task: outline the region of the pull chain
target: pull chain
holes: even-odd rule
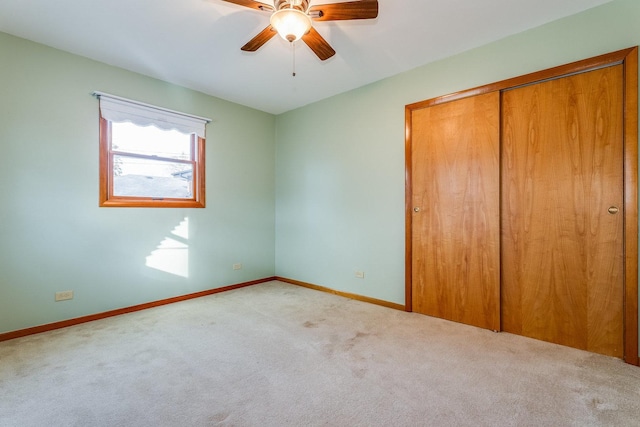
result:
[[[295,42],[293,42],[291,43],[292,47],[292,55],[293,59],[292,68],[292,76],[294,77],[296,76],[295,67],[296,64],[295,59]]]

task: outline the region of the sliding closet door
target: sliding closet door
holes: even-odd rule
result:
[[[415,312],[495,330],[500,328],[500,291],[499,152],[500,96],[495,92],[414,110],[411,117],[412,129],[411,157],[412,161],[412,307]]]
[[[503,92],[502,145],[502,326],[505,331],[621,358],[623,351],[623,66],[618,65]]]

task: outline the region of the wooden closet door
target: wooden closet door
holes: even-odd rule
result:
[[[500,292],[499,151],[500,98],[498,91],[412,111],[412,244],[412,307],[416,312],[494,330],[500,328]]]
[[[619,65],[503,92],[502,143],[502,326],[505,331],[620,358],[623,352],[623,68]]]

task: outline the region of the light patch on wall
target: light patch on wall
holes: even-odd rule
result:
[[[178,276],[187,278],[189,274],[189,254],[188,250],[189,224],[188,217],[185,217],[171,232],[171,236],[165,237],[151,254],[146,257],[146,266],[161,271]]]

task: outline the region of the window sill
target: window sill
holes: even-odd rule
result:
[[[99,207],[134,207],[157,208],[205,208],[205,204],[204,201],[185,200],[175,199],[142,199],[138,198],[134,199],[120,198],[100,201]]]

